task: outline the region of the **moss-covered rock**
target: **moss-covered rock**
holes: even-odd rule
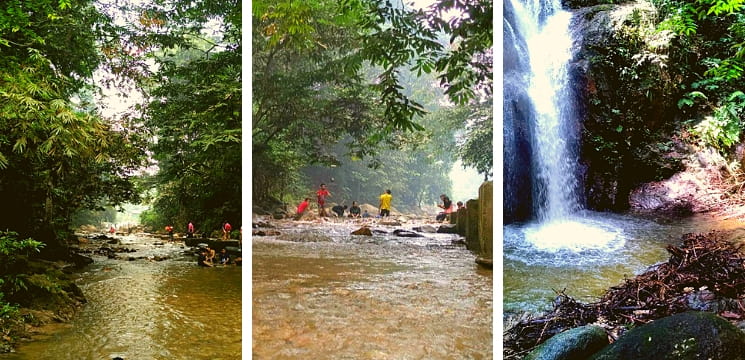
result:
[[[574,13],[572,28],[576,38],[577,52],[570,67],[571,81],[578,96],[582,125],[582,142],[581,157],[587,205],[592,209],[618,211],[627,210],[630,191],[640,184],[669,177],[682,169],[680,158],[674,156],[680,150],[672,139],[678,130],[678,110],[674,100],[682,96],[682,90],[677,87],[675,67],[668,64],[668,58],[664,51],[671,46],[671,38],[655,29],[656,10],[648,1],[636,1],[618,5],[600,5],[578,9]]]
[[[588,358],[610,343],[604,330],[598,326],[588,325],[579,327],[557,334],[537,347],[526,356],[523,360],[579,360]]]
[[[698,359],[745,359],[745,334],[736,327],[722,318],[707,312],[687,312],[663,318],[633,329],[592,357],[593,360],[621,360],[625,359],[646,360],[656,360],[673,359],[677,360]]]

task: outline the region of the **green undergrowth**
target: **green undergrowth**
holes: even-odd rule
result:
[[[86,302],[82,292],[61,269],[62,264],[35,259],[34,255],[38,253],[45,244],[32,239],[19,239],[17,233],[6,231],[0,233],[0,353],[10,351],[19,338],[27,336],[26,325],[38,326],[50,321],[65,321],[70,319],[79,305]]]

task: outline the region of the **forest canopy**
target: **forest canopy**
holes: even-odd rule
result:
[[[386,188],[395,188],[402,203],[413,208],[421,205],[424,197],[436,200],[439,194],[450,191],[448,171],[460,153],[466,159],[474,149],[489,149],[487,158],[479,155],[471,156],[478,171],[488,175],[491,170],[491,138],[481,137],[475,147],[465,145],[458,151],[463,128],[491,130],[491,122],[478,121],[476,108],[490,109],[492,68],[492,3],[487,1],[438,1],[423,10],[388,1],[278,1],[253,1],[252,12],[253,70],[252,129],[253,201],[268,206],[307,197],[319,183],[334,180],[338,195],[335,202],[375,198]],[[459,14],[452,17],[443,15],[449,11]]]

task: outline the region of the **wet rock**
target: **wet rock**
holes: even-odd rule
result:
[[[83,256],[75,253],[71,253],[69,257],[71,263],[73,263],[76,268],[81,268],[85,266],[93,263],[93,259],[89,257]]]
[[[279,231],[275,230],[253,230],[252,233],[252,235],[257,236],[277,236],[282,234]]]
[[[162,246],[165,244],[162,242],[156,242],[152,244],[155,246]]]
[[[362,227],[352,232],[351,235],[357,235],[372,236],[372,231],[367,227]]]
[[[742,359],[745,352],[745,334],[736,327],[724,319],[711,313],[705,312],[686,312],[659,319],[631,330],[591,358],[597,360],[635,359],[641,360],[676,359],[684,360],[691,359]]]
[[[273,228],[276,227],[271,224],[271,223],[264,221],[260,221],[256,222],[253,222],[252,225],[253,228],[261,228],[259,227],[268,228]]]
[[[388,231],[383,230],[379,229],[374,229],[372,230],[373,234],[388,234]]]
[[[438,233],[455,234],[457,229],[455,224],[443,224],[438,227],[437,232]]]
[[[435,233],[438,231],[437,230],[434,226],[430,225],[421,225],[423,226],[414,227],[413,230],[418,232],[429,233]]]
[[[424,236],[418,233],[412,231],[400,229],[393,230],[393,234],[400,237],[424,237]]]
[[[719,312],[719,303],[714,293],[705,288],[699,290],[701,291],[691,292],[685,295],[685,300],[688,307],[693,310],[700,311],[704,311]]]
[[[493,259],[489,258],[479,257],[478,256],[475,260],[476,263],[481,266],[488,269],[493,269]]]
[[[118,244],[119,242],[120,241],[116,239],[113,239],[109,240],[105,243],[110,244]]]
[[[576,328],[557,334],[546,341],[528,354],[523,360],[560,360],[585,359],[607,346],[609,342],[606,334],[602,327],[589,325]]]
[[[399,222],[395,220],[381,220],[377,223],[380,225],[395,226],[400,226],[403,225]]]
[[[465,240],[466,239],[460,238],[458,239],[452,240],[451,243],[453,245],[463,245],[465,246],[467,244]]]

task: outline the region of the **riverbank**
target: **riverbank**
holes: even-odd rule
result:
[[[3,299],[9,303],[2,308],[2,317],[0,317],[0,353],[12,352],[18,343],[45,334],[49,331],[49,325],[69,322],[86,302],[86,298],[81,290],[72,280],[69,274],[77,268],[74,264],[60,261],[55,262],[30,258],[23,258],[15,268],[15,291]]]
[[[745,255],[741,250],[745,245],[742,230],[734,230],[726,232],[713,232],[695,235],[691,234],[683,236],[681,245],[666,247],[670,257],[668,261],[651,267],[647,271],[608,289],[598,302],[583,303],[573,299],[562,292],[557,297],[552,311],[538,316],[527,315],[506,326],[504,337],[505,359],[521,359],[539,344],[559,333],[590,324],[603,328],[609,337],[615,341],[622,337],[628,329],[676,314],[692,310],[710,312],[730,321],[734,325],[741,328],[745,327],[745,305],[742,300],[745,295]]]

